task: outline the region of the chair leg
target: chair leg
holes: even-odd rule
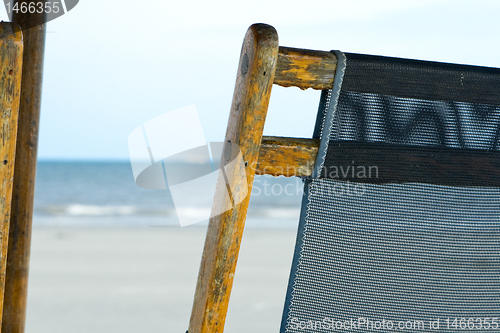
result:
[[[246,195],[245,199],[234,208],[210,219],[195,295],[188,333],[215,332],[223,332],[224,326],[240,244],[242,237],[251,190],[255,173],[265,120],[276,68],[278,52],[278,38],[276,30],[272,27],[264,24],[256,24],[249,27],[243,43],[225,142],[238,146],[245,162],[245,170],[238,170],[226,180],[230,184],[244,184],[245,179],[237,178],[246,175],[246,186],[230,186],[233,199]],[[214,211],[223,202],[226,191],[226,182],[222,178],[217,189],[214,204]],[[231,159],[226,152],[220,164]]]
[[[11,332],[20,333],[24,332],[26,312],[28,276],[33,206],[37,153],[43,65],[45,38],[45,24],[40,25],[24,30],[36,16],[32,14],[18,14],[14,13],[13,22],[20,25],[23,30],[24,45],[23,68],[21,87],[21,97],[19,111],[18,136],[16,148],[16,161],[14,169],[14,184],[12,197],[11,220],[9,235],[9,252],[7,258],[7,269],[5,282],[4,319],[2,323],[3,332]]]
[[[23,39],[21,29],[16,25],[11,23],[3,22],[0,25],[0,94],[1,98],[0,105],[0,182],[0,225],[0,323],[1,323],[3,307],[5,280],[7,257],[12,194],[16,144],[18,123],[18,115],[20,96],[22,72],[23,48]]]

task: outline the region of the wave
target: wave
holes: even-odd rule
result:
[[[35,207],[35,214],[45,216],[85,217],[98,217],[157,216],[174,217],[178,214],[175,209],[126,205],[120,205],[116,206],[108,205],[96,205],[71,204],[67,205],[51,205]],[[300,213],[300,209],[294,207],[274,208],[269,207],[250,207],[248,211],[248,216],[254,218],[283,218],[298,219]],[[199,207],[182,207],[183,213],[187,213],[192,217],[207,216],[207,209]]]
[[[170,216],[175,215],[175,211],[170,209],[150,209],[142,207],[127,205],[121,206],[101,205],[103,206],[95,205],[72,204],[68,205],[57,205],[37,207],[35,209],[35,214],[44,215],[64,216],[87,217],[123,216],[144,215],[159,215]]]

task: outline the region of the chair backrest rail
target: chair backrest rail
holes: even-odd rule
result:
[[[316,139],[295,138],[281,137],[264,136],[261,143],[261,147],[259,153],[259,158],[256,170],[256,175],[267,175],[291,177],[293,176],[306,177],[311,175],[313,170],[317,155],[320,141]]]
[[[371,143],[350,141],[339,141],[329,147],[329,158],[335,162],[325,167],[320,177],[346,181],[378,184],[419,182],[438,185],[500,187],[500,151],[458,148],[414,146],[390,144],[375,142]],[[291,176],[307,177],[311,175],[315,163],[320,141],[315,139],[277,137],[263,136],[256,171],[256,175]]]
[[[279,47],[278,59],[274,81],[274,84],[286,87],[296,86],[304,90],[310,88],[318,90],[328,89],[332,89],[337,63],[337,59],[332,52],[301,49],[286,47]]]

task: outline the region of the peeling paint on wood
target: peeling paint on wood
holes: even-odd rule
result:
[[[226,315],[242,236],[259,153],[263,130],[274,77],[278,54],[278,37],[275,28],[264,24],[255,24],[249,28],[245,37],[240,57],[240,62],[225,141],[237,145],[240,149],[245,163],[244,170],[234,170],[228,180],[230,184],[248,184],[248,188],[234,187],[233,196],[243,192],[248,193],[243,201],[234,208],[222,214],[210,219],[196,290],[189,328],[190,333],[208,333],[223,332]],[[225,204],[228,200],[225,181],[220,176],[213,209]],[[223,156],[221,163],[226,164],[227,156]]]
[[[23,42],[21,30],[17,25],[11,23],[1,22],[0,27],[0,132],[0,221],[0,245],[1,249],[0,266],[0,321],[2,317],[8,246],[9,227],[11,216],[11,206],[16,145],[18,122],[18,112],[19,106],[22,71],[22,66]]]
[[[267,175],[291,177],[293,176],[302,177],[306,177],[311,175],[314,167],[319,147],[319,140],[315,139],[294,138],[280,137],[263,137],[259,154],[259,158],[256,170],[256,174],[261,175]]]
[[[13,14],[13,23],[17,24],[22,28],[24,47],[20,103],[19,107],[18,136],[16,146],[16,159],[14,169],[14,176],[9,237],[9,251],[7,259],[7,269],[5,282],[4,317],[2,328],[3,332],[23,333],[25,329],[28,279],[34,195],[38,139],[43,66],[46,24],[42,24],[33,27],[33,21],[43,20],[45,13],[33,14],[17,12]],[[28,1],[19,0],[18,3]]]
[[[310,88],[320,90],[332,88],[337,64],[337,59],[332,52],[300,49],[285,47],[279,47],[278,61],[274,80],[274,84],[286,87],[296,86],[304,90]]]

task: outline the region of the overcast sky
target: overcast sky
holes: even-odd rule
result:
[[[48,23],[39,148],[39,159],[128,159],[127,139],[132,130],[149,119],[180,107],[196,104],[207,140],[216,141],[224,139],[242,40],[249,25],[256,22],[269,23],[278,30],[280,45],[323,50],[337,49],[341,51],[500,67],[500,1],[425,1],[386,0],[372,1],[308,1],[290,1],[274,2],[269,0],[237,1],[169,1],[82,0],[70,13]],[[296,88],[282,88],[274,86],[265,134],[304,137],[311,137],[320,92],[310,90],[303,92]],[[0,13],[3,20],[8,21],[4,8]]]

